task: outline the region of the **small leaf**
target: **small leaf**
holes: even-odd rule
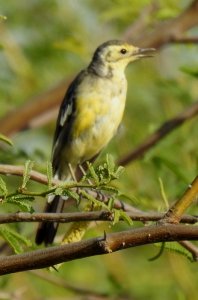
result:
[[[91,177],[94,181],[95,184],[98,185],[99,185],[99,178],[92,164],[88,162],[87,163],[88,169],[90,173]]]
[[[120,217],[125,221],[126,221],[127,224],[131,226],[133,225],[133,223],[132,219],[128,216],[126,212],[122,210],[120,210]]]
[[[10,139],[5,136],[1,134],[0,135],[0,141],[2,141],[6,143],[11,146],[13,146],[13,143]]]
[[[108,206],[103,203],[104,202],[99,201],[85,191],[84,190],[80,190],[80,194],[86,198],[87,200],[92,201],[90,202],[94,204],[94,208],[103,207],[103,208],[108,210]]]
[[[167,250],[175,253],[186,257],[189,261],[193,262],[194,260],[191,253],[186,249],[179,244],[180,243],[174,242],[168,242],[164,243],[164,250]],[[162,243],[155,243],[154,246],[162,248],[160,247],[162,247]]]
[[[52,184],[53,172],[52,163],[48,161],[47,164],[47,174],[48,184],[48,188],[51,189],[52,188]]]
[[[74,191],[70,190],[65,190],[64,192],[63,190],[63,195],[65,195],[74,199],[77,201],[77,205],[79,203],[80,199],[80,197],[78,193]]]
[[[120,192],[119,191],[116,187],[111,186],[107,185],[102,185],[101,184],[100,189],[106,191],[113,193],[117,195],[119,195]]]
[[[169,205],[167,197],[165,191],[163,182],[161,178],[160,177],[158,178],[160,186],[160,190],[162,198],[164,201],[166,209],[169,209]]]
[[[25,169],[23,174],[22,189],[26,189],[25,188],[30,178],[30,173],[32,170],[33,164],[35,164],[31,161],[30,160],[26,161],[25,165]]]
[[[34,197],[30,196],[16,195],[11,197],[10,197],[6,199],[6,203],[8,203],[16,205],[20,208],[20,210],[24,212],[28,212],[33,213],[34,211],[33,207],[32,206],[29,202],[33,201],[34,199]]]
[[[107,167],[110,174],[112,174],[114,172],[115,168],[115,164],[113,158],[113,156],[108,154],[106,156]]]
[[[108,202],[108,208],[111,212],[114,206],[115,198],[113,197],[111,197]]]
[[[167,243],[163,242],[159,244],[161,244],[161,245],[160,249],[158,253],[152,257],[147,260],[151,261],[154,261],[160,258],[164,252],[165,244]]]
[[[124,171],[125,169],[125,168],[121,166],[120,165],[114,173],[116,179],[118,179]]]
[[[32,245],[31,241],[30,241],[24,237],[8,227],[9,226],[1,225],[0,228],[0,234],[10,245],[13,249],[15,253],[19,254],[19,253],[23,252],[23,249],[22,244],[29,247]]]
[[[0,179],[0,191],[3,195],[5,197],[5,199],[8,193],[7,187],[5,182],[2,178],[1,176]]]
[[[120,220],[120,210],[116,209],[113,209],[114,217],[113,221],[113,225],[117,224]]]
[[[54,195],[60,195],[61,197],[62,193],[63,195],[64,189],[60,187],[58,187],[56,188],[54,193],[56,194]]]

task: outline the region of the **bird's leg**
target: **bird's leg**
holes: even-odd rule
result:
[[[77,182],[77,180],[75,174],[75,173],[71,164],[69,163],[68,162],[68,166],[70,173],[71,176],[74,181]]]

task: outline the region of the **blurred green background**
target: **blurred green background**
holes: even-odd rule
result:
[[[54,86],[65,78],[69,79],[87,65],[94,50],[101,43],[110,39],[121,38],[128,28],[136,19],[144,8],[150,4],[151,0],[111,0],[107,1],[77,0],[36,0],[1,1],[0,13],[8,18],[0,23],[0,118],[10,111],[21,106],[33,97]],[[184,69],[193,69],[198,71],[197,45],[176,45],[172,44],[160,50],[154,58],[135,63],[127,68],[128,88],[127,105],[123,123],[117,135],[100,157],[101,162],[106,153],[111,153],[116,160],[129,152],[166,120],[176,115],[198,99],[198,90],[197,77],[189,75]],[[110,255],[88,258],[66,263],[54,276],[60,277],[77,287],[81,287],[96,291],[107,293],[115,297],[121,294],[127,295],[125,299],[172,299],[176,300],[197,299],[197,283],[198,277],[197,264],[189,262],[185,257],[166,252],[156,261],[151,262],[147,260],[158,252],[159,248],[151,245],[127,250]],[[125,194],[129,195],[137,207],[142,209],[162,211],[166,209],[160,189],[159,177],[162,181],[169,204],[179,197],[197,174],[198,160],[197,118],[194,118],[172,133],[150,151],[141,159],[127,166],[125,171],[117,185]],[[44,172],[46,165],[46,161],[50,159],[51,148],[55,119],[43,127],[17,133],[12,137],[14,148],[2,147],[0,151],[0,159],[2,163],[22,164],[28,159],[35,161],[35,168]],[[8,294],[0,295],[0,299],[80,299],[81,295],[46,282],[35,275],[26,272],[2,277],[0,283],[1,290]],[[176,16],[192,2],[186,0],[156,1],[159,6],[148,22],[148,30],[156,24]],[[105,229],[107,232],[129,228],[121,223],[113,228],[106,225],[99,225],[88,232],[87,237],[101,235]],[[18,230],[34,239],[36,224],[18,225]],[[14,188],[21,179],[9,179],[10,187]],[[39,198],[34,207],[39,211],[44,204]],[[18,208],[6,207],[6,211],[17,211]],[[190,211],[196,214],[198,207],[194,206]],[[9,294],[16,292],[20,294],[19,298]],[[198,28],[193,28],[193,34],[198,34]]]

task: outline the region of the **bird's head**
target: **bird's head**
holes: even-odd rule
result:
[[[141,58],[148,57],[152,56],[152,55],[155,50],[156,49],[150,48],[139,48],[125,42],[117,40],[113,40],[104,43],[97,48],[93,56],[93,58],[91,64],[96,70],[98,67],[98,70],[103,71],[108,69],[111,70],[122,70],[124,71],[126,67],[129,63],[137,60]]]

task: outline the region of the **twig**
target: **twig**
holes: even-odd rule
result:
[[[151,33],[149,30],[142,36],[137,36],[137,38],[133,39],[134,43],[139,46],[150,47],[150,46],[155,48],[158,49],[171,43],[175,40],[179,38],[185,34],[183,33],[194,27],[198,25],[198,1],[194,0],[181,14],[176,17],[165,22],[158,23],[152,31]]]
[[[198,175],[191,184],[188,187],[188,188],[183,195],[168,211],[160,222],[165,223],[172,223],[176,224],[179,223],[182,216],[186,210],[193,202],[198,196]]]
[[[24,166],[16,166],[12,165],[0,164],[0,174],[7,175],[23,176],[24,172]],[[40,183],[43,184],[48,185],[48,180],[47,176],[39,172],[33,170],[28,174],[30,175],[30,179]],[[52,179],[52,184],[55,185],[60,183],[60,181],[58,180]]]
[[[194,261],[198,261],[198,247],[192,243],[188,241],[180,241],[179,244],[189,251],[192,255]]]
[[[144,31],[148,28],[149,22],[151,21],[151,17],[159,8],[158,2],[154,1],[148,5],[144,8],[142,9],[138,17],[130,26],[126,28],[125,32],[123,34],[123,39],[129,41],[130,41],[134,40],[137,36],[142,35]]]
[[[8,165],[0,164],[0,174],[9,175],[23,176],[24,172],[24,166],[20,166]],[[90,186],[90,184],[86,185],[87,184],[73,183],[65,183],[65,182],[54,179],[53,178],[51,182],[53,186],[57,185],[61,185],[66,188],[66,186],[69,188],[81,187],[94,188],[94,185]],[[48,180],[47,176],[43,174],[33,170],[29,173],[30,179],[45,185],[48,185]],[[127,211],[136,212],[141,212],[140,210],[136,208],[131,205],[124,203],[124,202],[117,199],[116,201],[115,199],[114,207],[118,209],[122,209]],[[38,193],[36,192],[30,192],[26,190],[21,190],[21,193],[24,195],[40,196],[44,196],[54,191],[55,188],[50,189],[50,190]],[[88,192],[90,193],[95,197],[99,196],[98,195],[97,191],[91,190]],[[106,202],[110,199],[108,196],[104,195],[103,197],[103,201]]]
[[[3,275],[27,270],[44,268],[64,262],[71,261],[71,260],[109,253],[132,247],[154,243],[166,241],[194,240],[198,240],[198,226],[184,225],[176,224],[178,225],[170,224],[166,224],[168,225],[148,226],[141,228],[137,228],[122,232],[108,234],[103,237],[94,238],[70,244],[46,248],[29,252],[22,254],[5,257],[0,257],[0,275]]]
[[[198,115],[198,101],[192,105],[186,109],[186,110],[179,114],[175,117],[174,118],[167,121],[163,124],[152,134],[147,138],[145,140],[141,145],[136,148],[130,153],[118,160],[118,165],[126,165],[130,163],[138,158],[142,157],[145,153],[146,152],[154,146],[167,135],[188,120],[189,120]]]
[[[113,214],[108,211],[90,211],[88,212],[83,212],[61,213],[29,213],[21,212],[4,214],[0,214],[0,224],[10,223],[23,222],[30,222],[51,221],[57,221],[60,223],[67,223],[77,221],[75,222],[94,221],[113,221]],[[145,222],[152,221],[156,222],[162,219],[165,213],[147,212],[132,212],[128,211],[127,214],[133,221],[138,221]],[[198,216],[183,215],[181,219],[181,223],[194,224],[198,222]]]
[[[196,37],[191,36],[187,37],[188,36],[184,36],[182,37],[176,37],[172,39],[172,43],[185,44],[194,44],[198,43],[198,37],[194,36]]]

